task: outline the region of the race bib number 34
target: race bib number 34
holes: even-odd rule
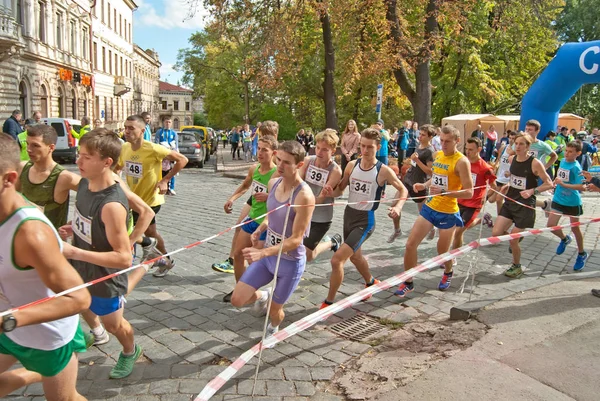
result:
[[[363,181],[358,179],[352,178],[351,180],[350,191],[359,194],[363,196],[370,196],[371,194],[371,190],[372,184],[369,182]]]
[[[433,173],[431,180],[431,185],[442,189],[447,190],[448,188],[448,177],[444,175],[434,174]]]
[[[136,162],[126,161],[125,165],[125,169],[126,175],[136,178],[142,178],[143,174],[143,168],[142,163]]]
[[[91,245],[92,243],[91,224],[91,220],[85,217],[80,214],[77,208],[75,210],[74,217],[72,221],[72,227],[74,234],[87,243]]]
[[[516,189],[523,190],[527,189],[526,188],[526,179],[527,178],[514,175],[511,175],[510,180],[510,186]]]
[[[328,178],[329,171],[317,167],[313,165],[310,165],[307,170],[305,180],[308,183],[323,187],[326,183]]]

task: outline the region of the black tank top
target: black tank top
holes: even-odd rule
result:
[[[536,199],[535,195],[525,199],[520,195],[520,191],[536,188],[538,177],[533,172],[533,168],[532,168],[534,157],[529,155],[528,159],[522,162],[517,161],[516,155],[513,159],[509,170],[511,175],[509,179],[509,184],[510,186],[507,195],[510,198],[531,206],[535,206]]]

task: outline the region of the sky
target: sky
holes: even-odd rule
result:
[[[202,6],[203,0],[134,0],[139,8],[133,13],[134,17],[133,35],[134,43],[144,49],[152,48],[157,51],[162,65],[160,69],[160,80],[175,84],[182,79],[183,73],[174,70],[179,49],[188,47],[188,39],[192,33],[202,29],[207,12]],[[198,4],[197,11],[192,19],[185,20],[192,1]]]

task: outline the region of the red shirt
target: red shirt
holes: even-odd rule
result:
[[[471,171],[474,187],[484,186],[488,183],[493,183],[496,179],[493,169],[487,162],[480,158],[477,162],[471,164]],[[485,191],[485,187],[477,189],[474,189],[474,196],[470,199],[458,199],[458,203],[463,206],[479,209],[482,207],[483,202],[483,198]]]

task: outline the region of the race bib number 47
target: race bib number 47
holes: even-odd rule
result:
[[[310,165],[307,170],[305,180],[308,183],[323,187],[326,183],[328,178],[329,171],[317,167],[313,165]]]
[[[72,221],[72,227],[74,234],[87,243],[91,245],[92,243],[91,224],[91,220],[85,217],[80,214],[77,208],[75,210],[74,217]]]
[[[251,194],[253,195],[259,193],[266,193],[267,191],[267,186],[264,185],[254,180],[252,182],[251,190]]]
[[[510,180],[510,186],[516,189],[523,190],[527,189],[526,188],[526,179],[527,178],[514,175],[511,175]]]
[[[434,174],[433,173],[431,180],[431,185],[442,189],[447,190],[448,188],[448,177],[444,175]]]
[[[125,166],[125,171],[126,175],[136,178],[142,178],[143,174],[143,168],[142,163],[136,162],[126,161]]]

